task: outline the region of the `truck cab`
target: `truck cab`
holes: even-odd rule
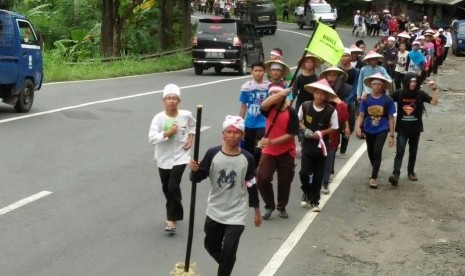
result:
[[[28,113],[32,106],[35,92],[41,88],[43,80],[43,61],[41,45],[41,41],[33,26],[30,21],[23,16],[13,12],[5,10],[0,10],[0,97],[4,103],[12,105],[17,112]]]
[[[451,44],[452,52],[457,56],[461,54],[459,53],[465,52],[465,20],[454,20],[451,27],[452,45]]]
[[[297,23],[300,29],[303,29],[306,25],[311,29],[315,28],[318,21],[331,27],[335,29],[337,24],[336,22],[337,18],[337,13],[335,9],[332,9],[331,5],[327,3],[323,0],[307,0],[304,9],[304,13],[297,17]]]

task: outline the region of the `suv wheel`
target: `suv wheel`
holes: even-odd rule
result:
[[[24,113],[29,112],[32,106],[34,98],[34,86],[33,82],[29,79],[26,79],[23,87],[19,95],[18,96],[18,100],[14,107],[14,108],[17,112]]]
[[[247,72],[247,58],[244,56],[243,56],[240,62],[240,64],[238,68],[238,71],[240,75],[245,75]]]
[[[203,71],[203,69],[202,65],[194,65],[195,74],[198,75],[202,75]]]

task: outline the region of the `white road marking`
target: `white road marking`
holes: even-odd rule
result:
[[[48,195],[52,194],[52,192],[46,191],[42,191],[31,196],[18,201],[5,207],[1,209],[0,210],[0,215],[3,215],[9,212],[19,208],[25,205],[44,197]]]
[[[25,115],[11,118],[7,119],[0,120],[0,124],[29,118],[50,114],[55,113],[62,111],[74,109],[83,107],[105,103],[123,100],[145,96],[161,93],[164,91],[162,90],[156,90],[158,91],[153,91],[132,95],[114,98],[103,100],[85,103],[56,109],[40,112]],[[209,82],[199,84],[191,85],[180,87],[182,89],[186,89],[199,87],[219,83],[237,80],[239,79],[250,78],[250,76],[240,76],[242,77],[237,77],[225,79]]]
[[[200,131],[202,132],[207,130],[211,128],[210,126],[204,126],[202,127],[201,127]]]
[[[312,211],[308,211],[285,241],[260,273],[259,276],[273,276],[280,267],[286,258],[297,244],[318,214]],[[328,196],[322,196],[319,206],[323,208],[326,203],[331,197],[342,181],[366,150],[366,143],[363,143],[352,156],[337,174],[331,183],[332,193]]]

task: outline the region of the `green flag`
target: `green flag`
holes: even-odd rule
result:
[[[334,66],[338,64],[344,52],[344,46],[339,36],[336,31],[332,28],[319,22],[312,39],[306,49],[308,51],[319,57]]]

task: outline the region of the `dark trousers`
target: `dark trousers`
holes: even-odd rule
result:
[[[407,143],[408,141],[409,147],[409,153],[408,166],[407,168],[408,174],[413,174],[415,166],[420,136],[420,133],[402,133],[397,133],[396,146],[396,155],[394,161],[394,169],[393,174],[400,175],[400,170],[402,165],[402,161],[405,151]]]
[[[374,134],[365,133],[366,136],[367,150],[370,162],[372,166],[372,171],[371,178],[376,179],[378,176],[379,169],[381,164],[382,156],[382,152],[387,136],[388,132],[386,131],[387,132],[383,132],[376,134],[372,135]]]
[[[258,165],[260,160],[261,154],[261,149],[257,148],[257,143],[263,138],[265,133],[265,129],[263,128],[245,128],[244,146],[243,146],[245,150],[246,150],[254,156],[255,164],[255,169]]]
[[[306,195],[307,193],[307,198],[311,204],[319,205],[320,196],[320,192],[323,180],[324,173],[326,160],[326,157],[322,155],[317,157],[311,156],[308,153],[302,152],[301,165],[301,169],[299,173],[300,178],[301,182],[301,188]]]
[[[403,78],[406,75],[396,71],[394,77],[395,89],[400,89],[402,84]]]
[[[283,22],[285,20],[289,20],[289,12],[287,11],[283,11]]]
[[[159,168],[159,173],[162,184],[162,189],[166,199],[167,220],[172,221],[176,221],[183,220],[183,207],[181,202],[182,198],[181,190],[180,185],[182,176],[184,171],[186,167],[186,163],[181,165],[177,165],[170,169],[163,169]]]
[[[348,106],[349,120],[349,127],[351,134],[354,130],[355,123],[356,117],[356,105],[357,107],[356,101],[353,102],[347,105]],[[341,154],[345,154],[346,153],[350,137],[346,137],[344,133],[342,131],[341,135],[340,152]]]
[[[330,175],[334,173],[335,158],[336,152],[335,150],[329,149],[328,148],[327,155],[325,165],[323,180],[323,185],[327,188],[330,177]]]
[[[358,27],[358,25],[354,25],[352,32],[353,35],[355,31]]]
[[[445,47],[444,50],[444,52],[442,56],[443,61],[445,61],[447,57],[449,49],[449,47]]]
[[[259,165],[256,171],[258,187],[265,204],[265,209],[272,209],[285,210],[289,200],[291,186],[294,176],[295,162],[294,158],[288,153],[277,156],[273,156],[266,154],[262,154]],[[274,173],[277,170],[277,204],[275,204],[273,186],[272,182]]]
[[[204,246],[207,251],[219,265],[217,276],[227,276],[231,275],[236,259],[236,255],[241,235],[245,227],[242,225],[230,225],[218,223],[207,216],[205,221],[204,230],[206,235],[204,241]]]

